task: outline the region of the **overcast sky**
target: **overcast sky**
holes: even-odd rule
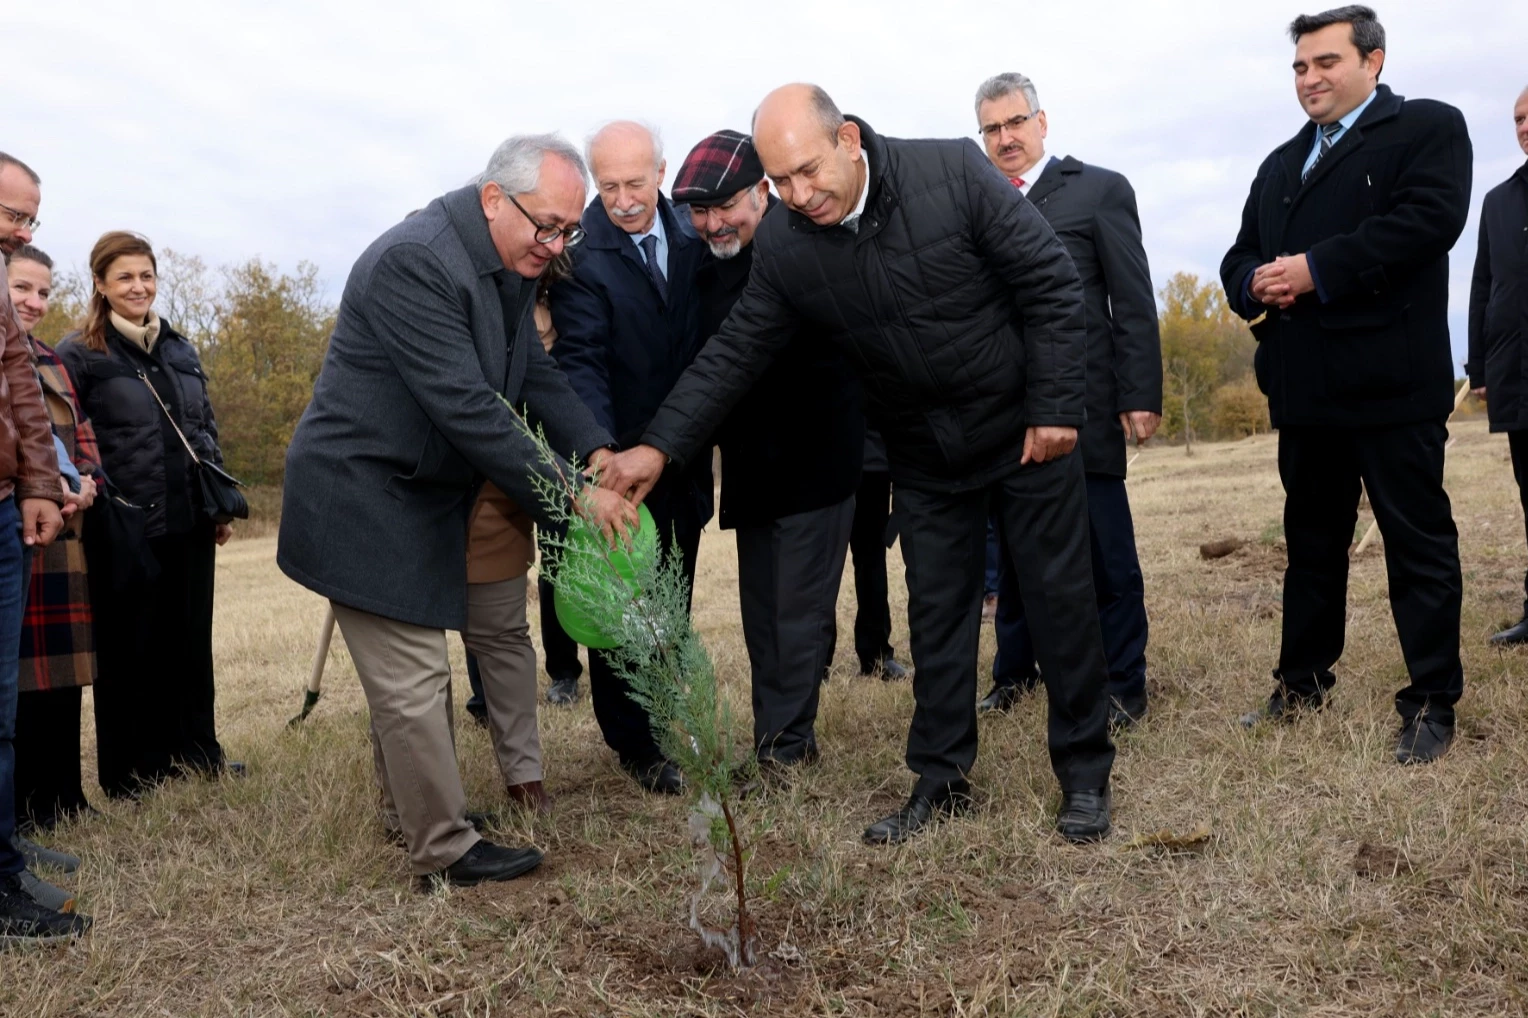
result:
[[[103,230],[126,227],[216,266],[258,256],[287,268],[312,260],[336,298],[354,259],[374,237],[409,211],[480,171],[493,147],[508,134],[558,129],[577,142],[608,118],[638,117],[662,128],[672,173],[700,137],[724,127],[746,130],[752,108],[768,89],[793,79],[819,82],[849,111],[890,136],[974,136],[973,90],[989,74],[1016,69],[1034,78],[1051,126],[1049,149],[1125,172],[1137,190],[1152,269],[1158,285],[1177,270],[1215,277],[1259,160],[1304,123],[1293,92],[1287,22],[1304,7],[1218,2],[871,2],[673,3],[447,0],[134,0],[3,0],[9,87],[0,105],[0,147],[29,162],[45,180],[37,243],[65,265],[80,266]],[[1528,2],[1392,0],[1375,4],[1391,40],[1383,80],[1404,96],[1438,98],[1464,110],[1476,149],[1472,218],[1453,255],[1454,347],[1462,362],[1464,315],[1480,198],[1524,161],[1511,126],[1511,105],[1528,80]]]

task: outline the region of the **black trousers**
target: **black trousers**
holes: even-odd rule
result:
[[[1279,436],[1279,468],[1286,494],[1284,522],[1289,558],[1284,584],[1282,638],[1277,677],[1293,693],[1311,696],[1334,685],[1332,669],[1344,648],[1349,549],[1354,537],[1361,484],[1366,491],[1383,537],[1391,605],[1411,683],[1396,695],[1397,710],[1407,720],[1425,710],[1445,723],[1453,723],[1453,707],[1464,689],[1459,651],[1462,584],[1456,529],[1443,483],[1446,428],[1441,420],[1416,424],[1368,429],[1283,428]]]
[[[48,829],[90,807],[81,784],[81,733],[82,687],[71,686],[57,689],[21,692],[18,697],[15,749],[15,795],[17,822],[20,829]]]
[[[631,698],[628,684],[614,669],[602,651],[589,649],[589,677],[591,698],[595,716],[607,744],[625,764],[641,767],[649,766],[663,757],[652,732],[650,719],[646,711]],[[680,554],[692,597],[700,537],[705,521],[691,500],[682,493],[668,493],[659,488],[645,501],[658,527],[660,552],[666,559],[673,549]]]
[[[1092,579],[1084,477],[1080,453],[1041,464],[1031,464],[984,488],[959,492],[935,492],[898,487],[896,496],[907,575],[916,708],[908,737],[907,764],[919,777],[914,792],[931,795],[946,787],[964,789],[977,752],[976,677],[988,514],[995,509],[1022,592],[1049,700],[1048,743],[1053,768],[1065,792],[1106,786],[1115,754],[1107,729],[1106,669]]]
[[[1146,695],[1146,649],[1148,641],[1148,621],[1144,598],[1144,585],[1136,544],[1132,517],[1124,478],[1089,473],[1086,478],[1090,547],[1094,587],[1108,673],[1108,692],[1124,703]],[[1034,646],[1016,572],[1003,553],[999,567],[997,615],[995,621],[997,650],[992,675],[997,684],[1028,684],[1038,679]]]
[[[1520,500],[1524,510],[1525,522],[1525,529],[1528,529],[1528,487],[1524,487],[1528,479],[1528,431],[1513,431],[1507,433],[1514,476],[1519,488]],[[1523,617],[1528,619],[1528,573],[1525,573],[1524,588],[1525,597],[1523,609]]]
[[[852,557],[857,602],[854,626],[854,643],[862,672],[870,672],[883,660],[893,657],[894,651],[890,641],[892,631],[886,561],[888,545],[887,536],[891,505],[891,475],[884,471],[863,472],[855,500],[849,546]]]
[[[543,643],[543,663],[545,671],[553,682],[578,679],[582,675],[583,667],[578,656],[578,645],[563,629],[556,617],[554,607],[555,589],[549,579],[542,575],[537,579],[540,610],[539,625]]]
[[[736,532],[741,619],[751,667],[755,749],[759,757],[791,763],[816,753],[815,726],[821,681],[832,652],[837,600],[854,512],[853,497],[835,505],[792,515],[759,526],[739,527]]]
[[[112,592],[107,569],[98,574],[92,560],[91,580],[98,667],[94,696],[100,785],[110,797],[131,796],[172,775],[186,771],[212,773],[222,767],[223,753],[215,734],[212,634],[215,552],[213,525],[202,521],[190,533],[154,538],[148,542],[162,570],[155,582],[121,593]]]

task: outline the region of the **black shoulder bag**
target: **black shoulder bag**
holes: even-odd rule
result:
[[[192,447],[156,390],[143,372],[139,370],[138,375],[161,408],[195,465],[202,499],[203,512],[215,523],[225,524],[235,519],[249,519],[249,507],[246,499],[240,490],[245,485],[216,464],[199,456]]]

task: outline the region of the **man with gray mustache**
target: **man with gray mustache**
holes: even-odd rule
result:
[[[559,339],[552,352],[577,394],[622,447],[636,444],[663,400],[707,338],[701,331],[695,277],[708,251],[681,209],[679,213],[660,190],[666,171],[660,136],[651,128],[628,120],[606,124],[589,138],[586,152],[598,194],[581,217],[587,240],[574,255],[572,275],[551,288],[548,300]],[[631,699],[625,683],[599,651],[590,650],[589,681],[594,711],[607,744],[615,751],[624,769],[649,791],[676,795],[683,785],[678,770],[658,751],[646,712]],[[688,578],[693,579],[701,530],[712,515],[713,487],[709,454],[660,483],[648,500],[665,554],[674,546],[682,555]]]

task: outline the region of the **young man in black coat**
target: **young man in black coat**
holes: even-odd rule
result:
[[[1288,721],[1325,705],[1343,647],[1348,560],[1362,484],[1384,536],[1391,604],[1411,682],[1394,701],[1404,722],[1395,754],[1401,764],[1429,762],[1445,752],[1454,735],[1454,705],[1464,689],[1459,644],[1462,586],[1456,529],[1443,483],[1445,425],[1454,397],[1447,313],[1449,252],[1467,220],[1471,178],[1471,147],[1461,112],[1437,101],[1405,100],[1378,82],[1384,59],[1384,31],[1368,7],[1352,6],[1294,20],[1296,92],[1310,123],[1263,162],[1254,180],[1237,240],[1223,261],[1221,275],[1231,307],[1254,324],[1256,374],[1279,432],[1279,467],[1286,494],[1284,524],[1289,558],[1277,683],[1265,709],[1242,719]]]
[[[854,511],[864,443],[864,421],[860,387],[847,363],[817,333],[802,331],[734,407],[715,436],[722,453],[721,528],[736,529],[741,616],[751,667],[755,750],[761,766],[775,769],[814,761],[819,753],[814,729],[820,681],[831,659],[838,595]],[[688,205],[692,225],[710,249],[696,280],[701,309],[701,335],[714,336],[744,290],[753,261],[753,238],[761,220],[777,206],[750,138],[736,131],[720,131],[702,140],[687,157],[674,179],[673,200]]]
[[[1022,582],[1037,593],[1030,607],[1050,702],[1049,747],[1064,796],[1057,829],[1072,841],[1099,839],[1109,830],[1109,777],[1114,753],[1106,724],[1105,669],[1089,559],[1082,457],[1072,453],[1085,414],[1083,293],[1072,261],[1050,227],[969,141],[890,139],[842,113],[815,85],[789,85],[769,94],[756,112],[754,138],[762,163],[787,208],[765,218],[756,236],[752,275],[733,311],[656,414],[639,447],[613,457],[600,483],[640,499],[671,459],[678,465],[700,452],[716,425],[805,326],[819,331],[846,357],[865,387],[869,420],[886,438],[907,572],[916,705],[905,760],[919,778],[905,807],[865,830],[867,843],[897,843],[967,804],[977,743],[976,670],[988,515],[996,504]]]
[[[1469,318],[1469,358],[1466,368],[1475,396],[1486,400],[1490,431],[1507,433],[1514,472],[1526,518],[1528,514],[1528,375],[1528,267],[1528,162],[1487,194],[1482,207],[1477,255],[1472,279]],[[1522,620],[1489,638],[1492,645],[1505,646],[1528,643],[1528,576],[1525,576],[1525,598]],[[1517,141],[1528,154],[1528,88],[1516,100],[1513,113]]]
[[[1133,189],[1124,175],[1068,157],[1059,159],[1044,150],[1048,123],[1030,78],[1009,72],[984,81],[976,93],[976,115],[988,158],[1047,219],[1066,247],[1081,277],[1085,296],[1087,328],[1087,421],[1080,434],[1085,469],[1093,576],[1109,674],[1110,726],[1128,728],[1147,713],[1146,653],[1148,630],[1143,581],[1126,487],[1126,438],[1146,442],[1160,425],[1162,404],[1162,363],[1156,306]],[[1008,710],[1023,689],[1038,683],[1036,660],[1021,589],[1011,564],[999,566],[994,688],[978,707],[985,710]]]
[[[707,250],[683,215],[660,192],[666,168],[657,134],[642,124],[614,121],[590,138],[586,153],[598,192],[581,219],[588,238],[574,256],[572,275],[551,287],[549,303],[558,338],[552,355],[595,418],[624,448],[637,442],[663,400],[703,344],[695,277]],[[651,731],[650,720],[601,651],[590,650],[589,682],[594,711],[604,738],[627,772],[649,791],[677,795],[683,784],[677,768],[663,757]],[[646,502],[658,527],[660,548],[678,547],[693,587],[701,530],[712,515],[713,485],[709,454],[668,476]]]

